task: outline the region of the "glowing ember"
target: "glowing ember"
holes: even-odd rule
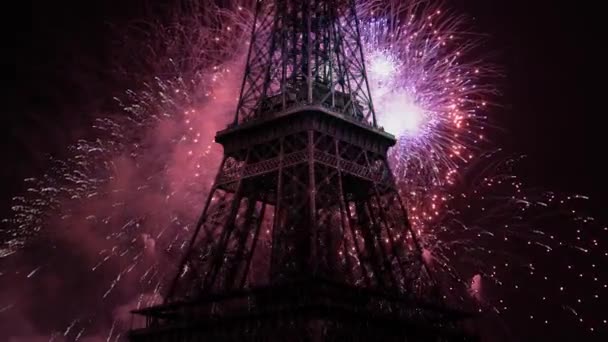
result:
[[[117,340],[130,325],[128,310],[160,302],[166,282],[182,253],[214,175],[221,154],[212,137],[230,121],[242,77],[242,62],[248,49],[242,38],[250,31],[251,11],[242,1],[222,10],[207,2],[194,1],[187,11],[177,11],[171,24],[150,24],[148,37],[128,49],[152,68],[138,76],[148,81],[121,97],[122,113],[99,118],[93,123],[98,137],[80,140],[70,147],[71,158],[53,161],[54,167],[41,177],[25,179],[27,192],[13,198],[13,215],[4,221],[5,230],[0,230],[0,314],[23,315],[28,329],[74,341],[101,334],[103,340]],[[605,275],[605,232],[594,219],[578,209],[587,197],[539,191],[514,174],[519,157],[504,158],[497,147],[486,148],[487,119],[495,90],[493,68],[475,53],[477,43],[465,19],[423,1],[357,0],[371,90],[380,125],[399,139],[390,156],[402,197],[408,206],[411,224],[424,245],[423,259],[439,278],[449,303],[501,315],[511,310],[544,326],[566,322],[598,335],[607,330],[606,317],[596,317],[588,303],[600,304],[608,296]],[[66,308],[40,322],[28,313],[32,293],[44,293],[52,283],[54,295],[39,299],[38,307],[58,307],[57,301],[67,298],[83,306]],[[133,37],[139,37],[140,28],[135,26]],[[75,261],[66,269],[65,260]]]

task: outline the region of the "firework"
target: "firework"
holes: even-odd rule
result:
[[[136,52],[118,60],[117,74],[129,80],[139,80],[140,85],[117,98],[117,113],[95,119],[95,134],[70,146],[70,159],[53,161],[54,167],[42,177],[26,179],[27,192],[13,198],[13,216],[5,220],[0,247],[0,287],[7,289],[0,297],[0,311],[29,320],[27,295],[63,278],[55,296],[35,305],[64,307],[64,299],[79,292],[80,305],[70,306],[43,326],[43,334],[73,340],[95,335],[116,341],[129,326],[128,310],[160,302],[167,277],[171,277],[195,223],[221,155],[213,140],[214,132],[225,127],[234,113],[246,49],[240,38],[250,30],[252,3],[234,1],[217,8],[209,2],[188,2],[188,6],[173,8],[155,20],[136,22],[121,30],[121,44]],[[425,1],[416,2],[357,0],[371,90],[380,125],[398,137],[398,144],[389,156],[414,228],[424,244],[424,258],[438,276],[448,302],[473,310],[492,313],[508,325],[518,323],[514,316],[543,325],[569,321],[586,331],[606,329],[605,317],[589,317],[607,289],[600,270],[607,255],[600,248],[596,221],[576,209],[586,198],[535,190],[514,174],[518,158],[506,158],[488,143],[488,105],[495,97],[496,68],[478,56],[479,36],[468,33],[468,19]],[[554,306],[565,318],[547,317],[548,310],[532,312],[529,302]],[[68,271],[62,267],[66,258],[77,259]],[[571,232],[555,231],[554,227],[574,227]]]
[[[128,80],[138,79],[140,85],[116,98],[116,113],[95,119],[90,139],[81,139],[69,148],[71,157],[64,160],[52,160],[50,170],[40,178],[26,178],[27,192],[13,198],[13,216],[4,220],[0,250],[0,284],[4,290],[0,299],[3,310],[19,320],[31,304],[26,292],[41,292],[58,278],[65,280],[53,298],[40,297],[35,305],[43,307],[64,307],[62,314],[47,318],[51,328],[45,334],[73,340],[96,335],[108,340],[118,339],[130,320],[127,310],[159,302],[165,280],[170,274],[190,232],[215,171],[212,166],[222,156],[213,142],[215,131],[223,128],[234,107],[241,75],[231,70],[242,60],[243,47],[235,48],[236,36],[242,35],[242,25],[250,11],[193,4],[185,8],[177,7],[163,17],[152,21],[134,22],[118,29],[122,44],[130,50],[115,69],[118,77]],[[61,299],[80,292],[74,306],[62,304]],[[68,268],[61,267],[65,259],[80,260]],[[13,327],[1,325],[0,330],[9,330]]]
[[[414,2],[384,1],[361,1],[358,6],[363,27],[362,32],[372,93],[380,124],[398,137],[398,148],[392,149],[392,161],[398,178],[408,183],[410,187],[440,186],[450,181],[458,168],[472,160],[479,151],[478,147],[484,139],[485,113],[486,105],[495,93],[494,82],[498,75],[497,69],[483,59],[472,53],[481,43],[480,36],[465,33],[467,22],[465,17],[452,14],[425,1]]]

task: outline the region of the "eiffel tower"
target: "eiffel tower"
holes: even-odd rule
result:
[[[216,142],[223,146],[224,156],[201,216],[163,304],[135,311],[145,317],[145,327],[129,332],[130,341],[279,341],[441,341],[464,340],[457,328],[461,315],[442,304],[437,285],[424,263],[418,238],[408,223],[407,213],[398,193],[387,159],[387,150],[396,143],[395,137],[384,131],[377,123],[366,74],[359,24],[353,0],[275,0],[257,2],[247,61],[234,122],[216,135]]]

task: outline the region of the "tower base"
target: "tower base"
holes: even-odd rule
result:
[[[128,339],[133,342],[196,341],[379,341],[477,341],[461,331],[459,322],[467,316],[463,314],[430,304],[418,303],[405,297],[352,287],[318,278],[310,278],[284,283],[271,287],[265,287],[207,296],[193,301],[187,301],[143,309],[134,313],[146,317],[145,327],[131,331]]]

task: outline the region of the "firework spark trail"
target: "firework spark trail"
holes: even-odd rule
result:
[[[101,195],[98,190],[111,180],[116,170],[113,159],[122,154],[132,157],[139,157],[148,151],[141,141],[153,129],[166,120],[174,120],[177,126],[183,121],[188,125],[191,119],[184,116],[195,113],[194,108],[208,101],[217,99],[214,89],[225,73],[229,72],[227,60],[232,61],[231,54],[238,53],[224,36],[224,29],[237,35],[245,14],[240,11],[230,12],[235,24],[230,25],[231,20],[225,20],[226,10],[208,5],[206,11],[201,10],[206,5],[192,2],[190,7],[173,12],[174,20],[168,24],[158,21],[132,23],[138,32],[147,32],[146,37],[132,36],[143,40],[148,51],[153,51],[154,58],[145,63],[138,59],[138,63],[153,66],[139,73],[158,75],[162,73],[163,78],[157,76],[145,83],[143,89],[137,91],[127,90],[124,98],[114,98],[124,110],[122,114],[96,119],[93,125],[99,138],[79,141],[68,149],[73,153],[69,160],[51,160],[55,167],[41,178],[26,178],[28,196],[17,196],[13,198],[13,216],[2,221],[11,228],[10,239],[4,239],[0,257],[7,257],[23,246],[25,241],[39,232],[47,215],[57,211],[65,213],[64,219],[71,215],[60,207],[65,199],[76,200],[89,199]],[[193,133],[194,125],[189,125],[190,132],[186,131],[179,137],[172,137],[165,142],[173,145],[178,142],[211,143],[213,138],[199,139],[201,132]],[[126,35],[125,44],[142,45],[128,40],[132,35]],[[147,180],[158,178],[158,174],[149,174]],[[138,186],[138,190],[151,185],[145,183]],[[144,57],[145,53],[141,55],[130,53],[129,56]],[[110,191],[115,192],[125,191],[117,188]],[[90,215],[87,219],[95,219],[96,215]],[[118,207],[125,203],[113,203]],[[118,69],[118,73],[129,73]],[[208,147],[204,153],[211,152]]]
[[[178,9],[165,20],[134,23],[134,34],[125,36],[124,46],[144,46],[131,62],[125,62],[117,72],[125,77],[142,79],[143,86],[116,98],[122,109],[120,114],[95,119],[96,138],[80,140],[70,148],[73,158],[53,161],[55,167],[42,177],[26,179],[27,193],[13,198],[14,215],[3,222],[10,228],[0,247],[0,262],[27,257],[28,245],[48,240],[58,257],[49,260],[28,262],[20,268],[0,271],[21,274],[26,286],[36,288],[33,282],[47,281],[66,256],[57,250],[75,248],[85,256],[85,263],[64,276],[95,279],[96,284],[84,295],[100,299],[91,303],[92,312],[67,311],[73,315],[56,321],[55,334],[64,333],[77,340],[89,334],[118,339],[128,320],[117,308],[139,308],[160,301],[164,282],[184,249],[220,155],[212,136],[233,114],[244,54],[236,45],[250,21],[252,7],[236,1],[223,8],[206,9],[204,3],[191,2],[191,7]],[[357,1],[362,26],[367,67],[380,123],[388,131],[396,134],[400,143],[391,152],[391,161],[414,228],[425,245],[425,259],[443,276],[441,280],[450,297],[501,313],[506,311],[509,292],[501,288],[535,283],[534,275],[561,271],[545,267],[547,256],[567,248],[582,254],[598,253],[598,242],[581,241],[579,228],[574,241],[565,240],[545,226],[540,218],[554,214],[587,226],[594,224],[592,217],[570,211],[568,202],[586,199],[579,196],[560,196],[531,189],[511,171],[517,160],[502,158],[499,152],[484,153],[479,147],[488,139],[486,109],[497,89],[487,80],[497,76],[495,68],[473,54],[479,37],[468,33],[466,19],[425,2]],[[540,291],[529,291],[535,300],[565,302],[579,317],[587,314],[573,298],[552,298]],[[542,250],[544,255],[529,257],[517,255],[521,244]],[[19,300],[7,302],[0,295],[0,311],[11,311],[20,306]],[[519,270],[518,282],[509,283],[516,266]],[[597,318],[584,328],[597,327]],[[586,275],[599,284],[597,274]],[[598,262],[591,267],[597,271],[602,265]],[[0,274],[0,286],[8,280]],[[595,289],[588,295],[597,296]]]
[[[229,56],[243,54],[231,44],[237,39],[217,40],[239,34],[239,21],[230,26],[225,20],[217,27],[217,9],[212,16],[197,11],[185,13],[180,10],[175,22],[150,24],[154,35],[143,39],[145,43],[171,44],[164,46],[149,46],[159,60],[147,60],[157,77],[142,77],[145,81],[141,89],[125,91],[124,96],[115,99],[122,108],[122,113],[96,119],[93,125],[96,138],[80,140],[69,148],[72,158],[53,161],[54,167],[42,177],[26,179],[28,190],[26,195],[14,198],[14,215],[5,221],[9,238],[2,237],[0,251],[2,266],[11,262],[8,257],[20,257],[29,268],[24,286],[29,289],[40,287],[58,274],[64,274],[65,279],[99,279],[97,283],[83,286],[78,291],[88,298],[97,297],[101,299],[89,307],[71,308],[55,320],[55,330],[77,340],[87,331],[87,335],[104,335],[109,340],[127,327],[128,318],[114,319],[113,311],[134,296],[138,297],[137,307],[158,302],[165,277],[171,274],[172,256],[179,255],[212,177],[210,164],[217,163],[217,149],[213,148],[213,133],[223,127],[224,117],[231,114],[241,76],[229,70],[240,60]],[[45,250],[59,249],[63,252],[43,262],[49,267],[43,267],[28,248],[35,241],[46,241]],[[84,267],[74,266],[72,270],[57,272],[63,261],[61,255],[72,250],[87,257]],[[3,311],[10,311],[14,305],[27,305],[26,291],[12,289],[4,293],[0,302],[15,296],[17,303],[4,306]],[[3,288],[14,287],[6,276],[2,281]],[[70,312],[76,316],[84,315],[89,320],[69,318]],[[56,296],[74,296],[66,285],[64,294]],[[238,19],[248,14],[235,11],[233,17]],[[21,266],[8,272],[19,275]],[[222,51],[209,51],[212,46],[221,47]],[[175,45],[180,41],[184,44],[180,47]]]
[[[513,174],[513,167],[519,164],[519,158],[503,158],[500,151],[485,153],[481,145],[492,149],[490,123],[485,113],[497,92],[491,80],[500,76],[497,69],[482,59],[476,59],[474,52],[480,43],[479,36],[466,32],[467,18],[454,15],[424,1],[414,3],[373,1],[359,2],[370,82],[379,121],[388,131],[398,136],[398,147],[390,152],[391,161],[410,213],[410,219],[425,246],[427,262],[431,262],[438,273],[446,275],[443,287],[450,292],[449,296],[465,301],[472,296],[482,310],[485,305],[497,313],[506,311],[509,291],[503,288],[512,286],[517,290],[527,283],[533,284],[535,275],[546,271],[545,280],[561,270],[547,263],[547,255],[570,254],[565,248],[576,250],[591,267],[591,275],[585,276],[597,283],[602,274],[587,248],[582,247],[582,231],[598,232],[593,219],[570,209],[584,196],[559,195],[534,189]],[[527,295],[541,307],[548,301],[576,303],[580,308],[584,291],[570,298],[548,298],[544,286],[538,290],[528,287]],[[553,229],[557,217],[563,226],[578,228],[572,237]],[[522,246],[539,247],[544,254],[539,256],[531,249],[521,257]],[[497,291],[481,290],[483,282],[488,281],[501,288]],[[593,331],[603,322],[595,319],[581,328]],[[586,296],[586,301],[596,303],[599,296],[595,285],[595,294]],[[597,248],[597,240],[592,240],[597,255],[607,254]],[[514,276],[514,272],[524,273],[524,277]],[[579,282],[580,286],[592,288],[589,284]],[[544,266],[536,271],[535,263]]]
[[[467,22],[465,17],[452,14],[425,1],[412,2],[386,1],[359,1],[359,10],[363,28],[362,32],[372,93],[380,123],[390,132],[398,137],[398,148],[392,149],[393,164],[397,177],[410,183],[409,187],[425,188],[450,182],[458,168],[474,158],[477,148],[484,140],[485,116],[483,112],[488,102],[496,92],[495,84],[486,80],[495,80],[498,75],[497,69],[482,59],[475,58],[472,52],[482,43],[478,35],[464,34]]]

